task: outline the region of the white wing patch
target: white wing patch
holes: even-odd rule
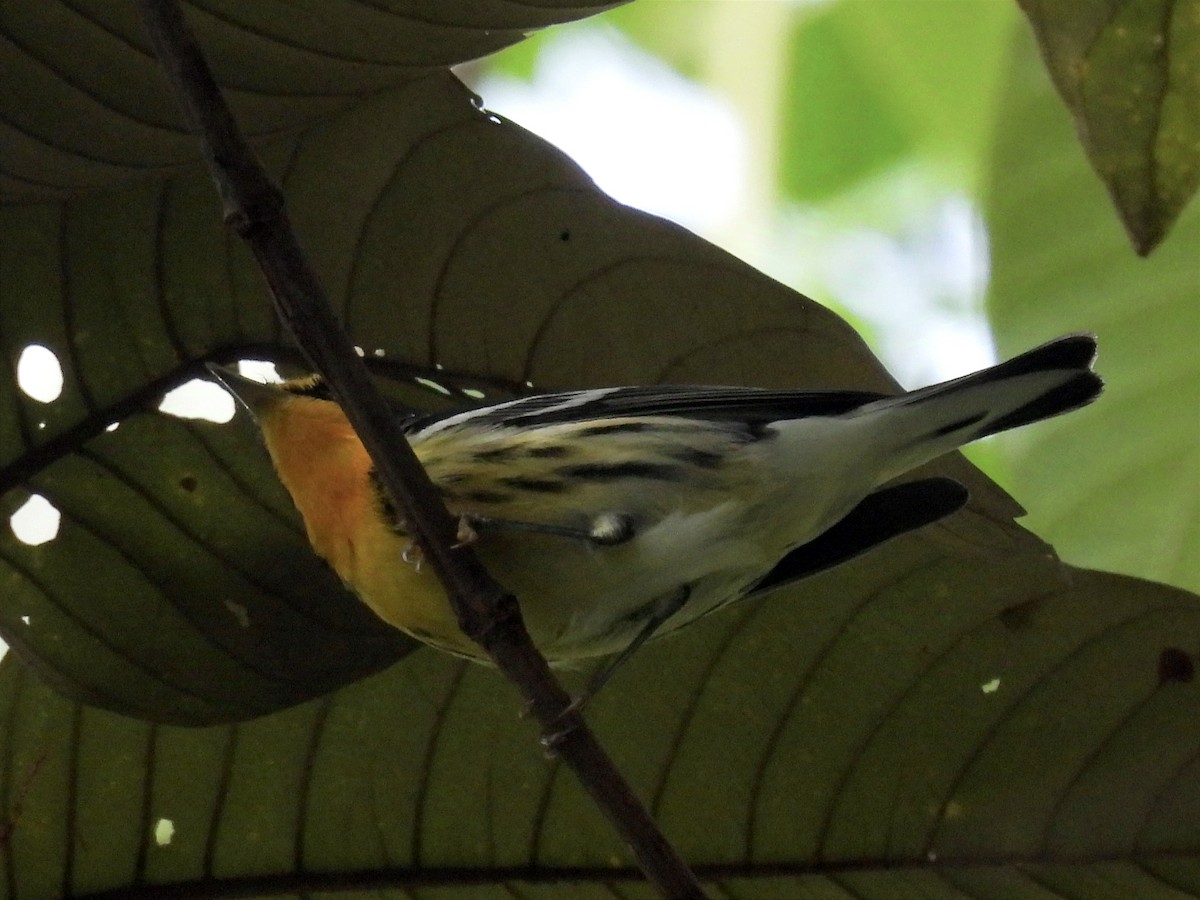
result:
[[[622,388],[610,387],[553,395],[558,401],[548,405],[543,405],[549,397],[545,396],[520,398],[502,403],[466,410],[435,422],[424,428],[419,429],[417,433],[424,437],[469,423],[476,419],[491,420],[491,424],[517,425],[522,418],[543,416],[562,412],[598,401]],[[531,407],[522,411],[522,406]],[[509,416],[503,413],[510,410]]]

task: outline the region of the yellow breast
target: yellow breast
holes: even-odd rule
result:
[[[289,492],[303,518],[310,543],[356,594],[387,622],[421,640],[474,657],[483,657],[483,651],[460,632],[444,591],[429,567],[420,565],[419,553],[406,535],[397,532],[382,514],[377,492],[371,481],[372,462],[341,410],[331,402],[302,397],[287,397],[276,407],[258,415],[264,438],[280,479]]]

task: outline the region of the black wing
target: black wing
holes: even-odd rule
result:
[[[782,391],[745,387],[661,385],[596,389],[543,394],[461,411],[442,412],[415,418],[405,423],[408,431],[439,430],[460,425],[537,427],[583,420],[651,416],[672,416],[718,422],[736,422],[756,426],[786,419],[834,415],[852,410],[887,395],[860,391]]]
[[[882,487],[863,499],[847,516],[816,538],[786,554],[766,576],[750,589],[747,596],[755,596],[826,570],[854,558],[895,537],[937,521],[961,508],[969,500],[969,492],[964,486],[949,478],[935,477]]]

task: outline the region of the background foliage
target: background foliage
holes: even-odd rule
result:
[[[77,2],[0,6],[5,136],[0,158],[0,339],[10,361],[31,341],[51,346],[63,363],[67,389],[50,405],[30,400],[7,374],[0,438],[4,511],[38,491],[65,514],[58,538],[37,548],[0,537],[0,626],[18,653],[69,701],[7,657],[0,672],[0,890],[13,897],[78,896],[171,884],[260,895],[424,885],[445,893],[638,892],[621,851],[569,778],[541,757],[494,674],[409,647],[369,618],[313,561],[245,420],[222,426],[180,421],[153,411],[164,390],[195,375],[202,360],[265,356],[292,363],[246,254],[221,230],[215,201],[162,86],[131,5]],[[723,615],[646,651],[595,704],[595,723],[689,859],[730,896],[1011,896],[1200,894],[1194,654],[1200,651],[1200,607],[1183,590],[1067,567],[1011,520],[1017,506],[961,459],[938,464],[973,488],[969,510],[844,568]],[[289,194],[293,216],[348,326],[403,398],[445,403],[545,386],[643,381],[711,381],[888,387],[889,377],[841,320],[678,228],[611,203],[555,149],[481,110],[440,67],[502,47],[529,29],[594,10],[494,3],[327,4],[299,10],[207,1],[190,12],[239,113]],[[895,227],[893,171],[918,171],[936,190],[960,190],[983,207],[992,251],[991,307],[1005,353],[1077,327],[1099,331],[1110,388],[1103,401],[1004,447],[1011,489],[1070,560],[1196,587],[1200,450],[1194,207],[1147,260],[1130,251],[1016,11],[996,3],[840,3],[799,11],[774,4],[635,4],[606,16],[689,74],[712,74],[749,95],[747,118],[781,149],[756,169],[781,204],[756,207],[765,218],[819,201],[833,218]],[[1194,26],[1195,2],[1120,6],[1126,19],[1086,19],[1099,48],[1135,15]],[[1197,93],[1176,78],[1165,133],[1187,143]],[[1199,72],[1186,27],[1158,57]],[[158,721],[152,725],[75,702],[80,698]],[[1053,4],[1031,11],[1053,34]],[[757,56],[719,65],[720,48]],[[1080,44],[1063,37],[1051,61]]]

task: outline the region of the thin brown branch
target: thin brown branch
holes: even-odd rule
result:
[[[703,893],[692,872],[659,830],[554,678],[526,632],[515,598],[496,583],[466,547],[455,547],[457,526],[424,471],[337,319],[289,224],[281,190],[273,184],[240,133],[200,49],[175,0],[137,0],[152,42],[191,129],[202,139],[204,155],[224,205],[225,220],[246,240],[264,273],[278,313],[316,369],[325,378],[370,455],[386,489],[405,511],[407,522],[451,600],[463,632],[485,648],[499,669],[516,685],[559,756],[567,763],[634,853],[640,867],[666,897],[703,897]]]

